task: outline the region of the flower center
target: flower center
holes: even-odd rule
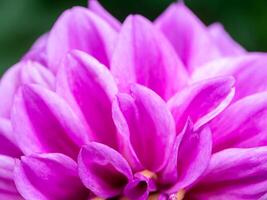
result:
[[[154,173],[148,170],[144,170],[140,172],[140,174],[149,179],[153,179],[156,180],[157,179],[157,175]]]

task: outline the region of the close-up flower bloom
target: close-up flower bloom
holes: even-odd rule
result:
[[[100,5],[97,0],[89,0],[88,7],[75,7],[63,12],[54,24],[50,31],[42,35],[25,55],[2,76],[0,86],[0,199],[11,200],[72,200],[111,199],[152,200],[156,199],[197,200],[267,200],[267,57],[265,53],[247,51],[230,37],[221,24],[216,23],[206,27],[183,2],[173,3],[153,22],[140,15],[130,15],[121,23]]]

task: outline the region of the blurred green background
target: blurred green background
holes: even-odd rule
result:
[[[81,5],[86,6],[88,0],[0,0],[0,74],[16,62],[31,45],[39,35],[49,30],[56,19],[62,11],[75,5]],[[218,21],[222,23],[235,40],[236,40],[246,48],[251,51],[267,51],[267,14],[266,10],[267,6],[267,0],[261,0],[254,1],[242,0],[186,0],[186,4],[207,24]],[[130,13],[140,13],[153,20],[157,16],[173,1],[169,0],[99,0],[113,15],[122,20]]]

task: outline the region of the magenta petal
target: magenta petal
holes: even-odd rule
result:
[[[226,148],[235,147],[250,147],[263,146],[267,145],[267,123],[266,119],[267,115],[267,92],[262,92],[264,93],[259,93],[249,96],[238,101],[233,104],[228,108],[220,115],[212,121],[211,126],[213,131],[214,151],[218,151],[222,150]]]
[[[121,135],[126,133],[125,137],[128,137],[131,144],[140,162],[145,169],[156,172],[162,169],[166,163],[174,141],[175,135],[175,128],[174,121],[164,101],[157,95],[149,89],[139,85],[133,85],[131,89],[131,96],[123,95],[118,95],[117,99],[119,107],[116,112],[121,112],[122,116],[119,118],[114,118],[116,124]],[[127,123],[128,127],[124,124]]]
[[[107,22],[110,26],[114,28],[114,30],[119,31],[121,26],[121,23],[107,11],[101,5],[98,1],[99,0],[89,0],[88,3],[89,4],[88,6],[90,10],[99,16]]]
[[[170,5],[168,9],[157,19],[155,23],[158,28],[162,31],[172,44],[175,49],[177,53],[180,57],[189,70],[192,71],[200,65],[206,62],[219,57],[220,55],[219,51],[214,43],[212,38],[204,24],[182,3],[175,3]]]
[[[223,25],[222,25],[218,23],[214,23],[208,27],[208,30],[211,35],[213,39],[220,51],[223,56],[236,56],[241,55],[246,53],[245,49],[242,48],[239,44],[234,41],[231,37],[224,29]]]
[[[211,79],[202,81],[191,85],[180,92],[179,92],[168,101],[168,106],[171,111],[176,123],[176,132],[179,133],[182,129],[185,124],[188,117],[192,120],[196,129],[211,120],[227,107],[231,101],[234,95],[234,89],[233,87],[234,83],[234,79],[231,77],[219,77]]]
[[[201,80],[213,77],[220,76],[230,75],[234,77],[236,81],[235,84],[236,91],[235,95],[234,100],[235,101],[243,97],[253,94],[257,92],[266,91],[267,89],[267,54],[253,53],[243,56],[233,57],[221,59],[211,62],[206,64],[198,70],[192,75],[192,79],[195,81]]]
[[[218,199],[229,199],[233,200],[246,199],[251,200],[258,199],[262,196],[267,192],[267,147],[259,147],[261,148],[237,149],[228,149],[217,153],[212,156],[210,164],[205,176],[203,176],[201,180],[193,190],[189,192],[189,197],[193,199],[209,200]]]
[[[78,159],[78,163],[79,173],[81,179],[84,185],[89,189],[96,195],[100,197],[106,198],[113,197],[122,193],[123,190],[126,185],[132,178],[132,174],[131,169],[129,165],[125,159],[119,153],[113,149],[103,144],[99,143],[92,142],[81,149]]]
[[[11,124],[9,120],[2,118],[0,118],[0,154],[7,155],[13,157],[18,157],[22,155],[22,154],[21,150],[17,147],[14,136]]]
[[[48,66],[53,70],[51,71],[57,72],[59,68],[59,64],[64,57],[66,53],[73,49],[76,49],[84,51],[90,54],[99,60],[99,61],[109,67],[109,62],[111,54],[113,50],[113,46],[117,35],[116,31],[107,23],[102,19],[88,9],[80,7],[75,7],[71,9],[66,11],[60,16],[58,20],[53,27],[49,34],[47,45],[47,56]]]
[[[41,200],[70,200],[77,199],[86,200],[88,197],[88,192],[81,182],[78,176],[77,165],[72,159],[62,154],[52,153],[50,154],[43,154],[27,156],[21,158],[21,161],[18,160],[15,167],[14,174],[14,180],[17,188],[20,193],[25,199],[30,200],[36,199]]]
[[[59,73],[57,81],[57,89],[58,93],[65,98],[79,116],[85,120],[90,128],[89,135],[95,141],[106,144],[115,148],[117,147],[116,130],[112,118],[112,100],[115,96],[118,90],[112,76],[107,68],[92,57],[80,51],[72,51],[64,60],[62,68]]]
[[[66,102],[54,93],[42,87],[34,85],[24,85],[19,92],[15,99],[12,115],[12,122],[17,143],[23,152],[27,155],[32,153],[47,152],[61,152],[71,156],[72,157],[76,157],[80,148],[78,147],[88,141],[86,132],[82,124],[75,114],[70,108]]]
[[[7,118],[11,117],[10,116],[10,111],[13,104],[13,102],[14,96],[18,89],[22,84],[26,84],[33,83],[41,85],[46,87],[52,89],[54,88],[55,80],[55,78],[53,74],[47,69],[42,65],[37,62],[33,61],[27,61],[23,60],[18,63],[10,68],[5,74],[1,80],[0,85],[0,99],[1,97],[0,105],[0,116]]]
[[[46,50],[47,41],[49,33],[46,33],[39,37],[28,52],[26,53],[22,59],[23,60],[30,60],[38,62],[45,66],[47,65]]]
[[[176,55],[174,50],[166,39],[159,30],[156,29],[150,21],[141,16],[136,15],[134,16],[129,16],[123,24],[112,59],[111,67],[111,71],[118,81],[121,89],[127,91],[131,83],[139,83],[153,90],[163,98],[167,99],[179,89],[185,85],[187,81],[187,74],[183,65]]]
[[[0,199],[3,200],[23,200],[17,190],[13,180],[13,171],[15,164],[15,160],[12,158],[7,156],[1,155],[0,156]]]
[[[209,127],[203,127],[197,130],[193,130],[193,127],[191,123],[189,123],[183,132],[178,137],[178,142],[176,142],[177,147],[173,148],[178,152],[173,152],[170,159],[166,169],[164,171],[162,179],[164,181],[163,184],[168,184],[172,181],[173,186],[168,189],[168,193],[174,193],[182,189],[190,187],[193,184],[199,179],[208,167],[211,155],[212,145],[212,140],[211,133]],[[173,184],[173,174],[177,173],[175,184]]]

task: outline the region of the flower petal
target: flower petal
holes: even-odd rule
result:
[[[88,141],[86,131],[74,112],[71,110],[66,102],[54,93],[42,87],[35,85],[24,85],[19,92],[15,99],[12,115],[12,122],[17,143],[23,152],[27,155],[34,153],[58,152],[62,152],[75,158],[77,155],[81,145]]]
[[[234,77],[236,81],[235,84],[236,91],[235,95],[234,100],[235,101],[251,94],[267,90],[267,78],[266,80],[267,72],[267,55],[262,53],[253,53],[243,56],[233,57],[221,59],[206,64],[194,73],[192,76],[193,81],[196,81],[210,78],[212,77],[230,75]]]
[[[0,106],[0,116],[7,118],[9,118],[12,105],[13,105],[14,96],[20,86],[24,84],[34,83],[37,84],[53,89],[55,80],[54,75],[47,69],[42,65],[37,62],[28,60],[27,61],[23,60],[18,63],[10,68],[3,77],[0,83],[0,99],[1,97]]]
[[[58,20],[53,27],[49,34],[47,45],[47,59],[48,65],[52,70],[54,72],[58,72],[59,64],[64,57],[70,50],[75,49],[82,50],[90,54],[96,58],[102,63],[108,67],[111,54],[113,50],[114,41],[117,35],[116,31],[107,23],[95,14],[89,10],[85,8],[79,7],[75,7],[71,9],[66,11],[60,16]]]
[[[171,111],[176,123],[176,132],[179,133],[184,126],[189,116],[195,125],[195,128],[197,128],[208,122],[216,116],[228,106],[232,99],[234,95],[234,89],[233,87],[234,83],[234,79],[231,77],[220,77],[198,82],[190,86],[179,92],[168,101],[168,106]]]
[[[67,55],[63,62],[62,70],[59,73],[57,83],[57,92],[65,98],[79,116],[86,121],[90,128],[89,134],[93,140],[98,142],[103,143],[115,148],[117,147],[116,129],[112,119],[112,100],[117,92],[117,87],[113,78],[108,69],[92,57],[80,51],[73,51]]]
[[[267,145],[267,124],[266,120],[267,114],[267,91],[262,93],[258,93],[244,98],[236,102],[226,109],[223,113],[213,120],[211,124],[213,134],[214,148],[213,146],[215,152],[222,150],[226,148],[235,147],[251,147],[262,146]]]
[[[200,65],[201,65],[213,59],[220,57],[220,53],[215,44],[207,29],[203,23],[186,7],[184,3],[175,3],[170,5],[168,9],[155,21],[156,26],[162,31],[172,44],[176,51],[187,68],[191,72]]]
[[[150,88],[160,95],[162,98],[166,99],[175,93],[179,89],[185,85],[187,81],[187,74],[182,64],[175,53],[175,52],[167,40],[148,20],[141,16],[136,15],[134,16],[129,16],[123,24],[112,59],[111,68],[113,75],[117,78],[120,88],[127,92],[131,83],[138,83]]]
[[[15,164],[15,160],[12,158],[7,156],[1,155],[0,156],[0,199],[7,200],[23,200],[17,190],[13,180],[13,171]]]
[[[191,187],[201,176],[207,168],[210,160],[212,149],[212,141],[211,132],[209,127],[201,127],[200,129],[196,130],[193,129],[192,123],[189,122],[182,133],[177,138],[176,147],[174,147],[175,152],[172,154],[166,169],[163,174],[161,182],[164,184],[168,184],[172,183],[172,187],[167,190],[168,193],[175,193],[185,188]],[[177,178],[174,185],[174,178]],[[173,176],[176,172],[178,176]]]
[[[193,190],[189,192],[189,197],[193,199],[209,200],[216,199],[246,199],[251,200],[258,199],[267,192],[267,147],[259,147],[261,148],[237,149],[228,149],[217,153],[212,156],[210,164],[205,176],[203,176],[201,180]]]
[[[127,162],[118,152],[111,148],[103,144],[99,143],[92,142],[81,149],[78,159],[78,163],[79,173],[81,179],[84,185],[99,197],[106,198],[113,197],[122,193],[123,189],[128,182],[132,179],[132,174],[131,169]]]
[[[220,51],[223,56],[236,56],[241,55],[246,53],[245,49],[242,47],[232,39],[230,35],[225,31],[223,25],[222,25],[219,23],[214,23],[208,27],[208,30],[211,35],[213,38],[213,39]]]
[[[98,1],[99,0],[89,0],[88,3],[89,6],[88,6],[90,10],[99,16],[107,22],[110,26],[114,28],[114,30],[119,31],[121,26],[121,23],[107,11],[102,6]]]
[[[119,107],[116,112],[121,112],[124,118],[124,121],[115,121],[121,118],[114,118],[115,123],[118,127],[118,131],[122,131],[121,135],[126,134],[125,138],[129,136],[129,140],[139,160],[145,169],[156,172],[163,168],[167,161],[172,147],[175,136],[175,128],[174,121],[164,101],[157,95],[149,89],[139,85],[133,85],[131,89],[131,96],[122,95],[118,95],[117,99]],[[127,121],[128,127],[123,125]]]
[[[81,182],[78,176],[77,165],[72,159],[62,154],[53,153],[49,154],[43,154],[27,156],[21,158],[16,164],[14,172],[14,180],[17,188],[21,195],[27,200],[37,199],[40,200],[70,200],[77,199],[86,200],[88,197],[88,192]]]
[[[13,133],[12,127],[10,121],[6,119],[2,118],[0,118],[0,154],[7,155],[13,157],[18,157],[22,155],[22,154],[21,150],[17,147]]]

